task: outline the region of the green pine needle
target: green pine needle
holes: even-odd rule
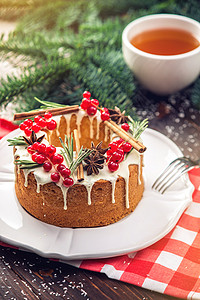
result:
[[[47,101],[41,100],[36,97],[34,97],[35,100],[41,104],[43,105],[39,107],[41,108],[40,109],[56,108],[62,107],[66,106],[58,103]]]
[[[130,128],[131,133],[135,139],[138,139],[142,133],[148,126],[148,119],[145,119],[141,121],[137,121],[133,120],[129,115],[130,124],[129,122]]]
[[[18,136],[20,137],[14,137],[13,139],[9,139],[7,140],[9,143],[8,147],[9,146],[23,146],[28,144],[24,141],[24,140],[22,136]]]
[[[19,166],[20,169],[32,169],[37,168],[42,166],[42,164],[39,164],[35,162],[27,160],[21,160],[17,159],[16,161],[15,159],[15,164]]]
[[[73,135],[71,132],[71,136],[69,139],[65,134],[65,142],[60,138],[59,137],[63,149],[61,152],[65,159],[67,165],[71,172],[72,175],[77,168],[82,162],[93,150],[87,149],[83,149],[83,147],[82,146],[75,160],[74,155],[74,146]]]

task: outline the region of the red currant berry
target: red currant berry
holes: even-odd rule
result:
[[[52,119],[53,120],[48,121],[47,124],[47,129],[50,130],[54,130],[55,129],[57,125],[56,121]]]
[[[32,126],[32,130],[36,133],[38,133],[40,131],[41,127],[39,125],[35,124]]]
[[[90,100],[86,98],[85,97],[82,101],[81,105],[80,105],[83,110],[85,110],[89,107],[91,106],[91,100]]]
[[[54,171],[51,175],[51,180],[54,182],[58,182],[60,180],[60,176],[59,173],[55,172]]]
[[[64,160],[62,155],[56,153],[52,156],[51,160],[53,164],[61,164],[63,161]]]
[[[33,126],[33,121],[31,119],[27,119],[22,123],[29,128],[31,128],[32,124]]]
[[[118,144],[114,141],[110,143],[109,146],[113,152],[117,150],[118,148]]]
[[[27,127],[24,123],[21,123],[19,126],[20,129],[23,130]]]
[[[63,184],[65,187],[69,187],[73,185],[74,183],[73,179],[68,177],[67,177],[63,180]]]
[[[47,125],[46,119],[45,121],[43,118],[39,118],[41,119],[36,123],[42,128],[45,128]]]
[[[39,142],[35,142],[32,146],[34,150],[38,150],[38,146],[41,144]]]
[[[38,145],[38,149],[37,149],[39,153],[44,154],[46,151],[46,145],[42,143]]]
[[[34,121],[37,125],[38,123],[42,118],[41,116],[37,116],[34,118]]]
[[[33,149],[33,145],[29,145],[31,146],[28,146],[27,150],[29,154],[32,154],[36,151]]]
[[[56,148],[54,146],[50,145],[46,147],[45,155],[46,154],[49,158],[50,157],[55,154],[56,150]]]
[[[116,152],[121,153],[119,154],[124,155],[124,151],[123,148],[118,148]]]
[[[57,167],[57,171],[59,171],[59,172],[67,167],[63,164],[59,164]]]
[[[52,116],[51,112],[46,112],[44,115],[45,120],[46,119],[50,119]]]
[[[30,130],[27,126],[24,130],[24,134],[25,132],[26,136],[30,137],[28,136],[31,136],[32,132],[32,130]]]
[[[108,158],[109,157],[113,154],[113,153],[112,149],[109,149],[106,153]]]
[[[101,117],[102,121],[106,121],[107,120],[111,117],[110,116],[109,112],[101,111]]]
[[[104,112],[109,113],[109,112],[108,108],[105,107],[101,109],[101,112]]]
[[[132,145],[131,144],[127,142],[128,143],[124,143],[123,145],[123,149],[125,153],[130,152],[131,148],[132,150]]]
[[[43,165],[44,170],[47,172],[48,172],[52,169],[52,165],[49,161],[45,161]]]
[[[36,152],[32,154],[32,159],[35,163],[37,160],[38,152],[37,154]]]
[[[45,162],[46,158],[44,155],[40,154],[38,154],[36,161],[38,164],[43,164]]]
[[[123,123],[121,126],[121,128],[127,132],[128,131],[130,127],[128,123]]]
[[[87,91],[86,90],[83,94],[83,98],[85,98],[89,99],[91,97],[91,93]]]
[[[61,175],[65,178],[70,176],[71,172],[68,168],[65,168],[60,171]]]
[[[116,162],[110,161],[108,164],[108,169],[112,172],[114,172],[118,170],[119,166],[120,165]]]
[[[115,151],[111,157],[111,161],[118,162],[118,163],[122,161],[123,161],[124,157],[124,155],[116,151],[116,153]]]
[[[99,101],[96,99],[92,99],[91,102],[92,105],[96,107],[97,106],[99,106]]]
[[[120,139],[114,141],[118,144],[119,145],[120,145],[124,143],[124,141],[121,137]]]
[[[87,108],[87,111],[88,115],[92,116],[96,114],[97,110],[97,108],[93,106],[91,106]]]

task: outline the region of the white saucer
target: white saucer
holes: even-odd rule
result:
[[[16,198],[14,187],[14,179],[12,147],[8,147],[7,139],[18,135],[20,131],[18,129],[5,136],[0,142],[0,240],[7,243],[32,251],[42,256],[70,260],[92,258],[99,258],[115,256],[140,250],[154,243],[166,235],[176,224],[183,212],[192,201],[193,186],[189,180],[188,175],[184,176],[163,195],[151,190],[151,185],[167,164],[175,158],[182,155],[181,151],[173,142],[163,135],[153,130],[149,129],[145,130],[142,136],[143,142],[147,149],[144,156],[144,166],[145,188],[144,196],[134,212],[122,220],[114,224],[108,226],[97,228],[85,228],[79,229],[61,228],[46,224],[32,217],[21,207]]]

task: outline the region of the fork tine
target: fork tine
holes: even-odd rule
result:
[[[171,173],[170,171],[173,166],[174,168],[175,167],[180,164],[181,163],[180,158],[176,158],[178,159],[173,160],[164,170],[161,174],[155,181],[152,186],[152,188],[157,189],[160,184],[162,183],[166,176],[167,176]],[[176,163],[177,161],[177,164],[175,164]],[[176,165],[174,166],[174,165],[174,164]]]
[[[185,168],[176,176],[172,178],[174,179],[166,186],[165,186],[163,190],[161,192],[161,189],[159,190],[161,193],[162,194],[174,183],[184,174],[188,172],[189,170],[193,168],[193,166],[189,166]]]
[[[164,189],[167,184],[171,185],[171,181],[178,176],[178,178],[180,174],[181,176],[181,174],[185,169],[186,168],[185,163],[181,162],[183,163],[180,166],[176,165],[172,171],[171,174],[167,175],[162,181],[163,182],[159,182],[159,184],[157,186],[157,190],[160,192]]]

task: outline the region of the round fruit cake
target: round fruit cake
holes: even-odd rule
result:
[[[9,144],[14,145],[16,172],[15,188],[17,197],[23,208],[33,216],[42,221],[59,227],[93,227],[107,225],[118,221],[133,212],[142,197],[144,188],[142,169],[143,153],[146,149],[141,142],[134,138],[134,121],[120,112],[119,108],[112,109],[100,108],[98,100],[92,99],[89,92],[84,92],[84,97],[80,106],[62,107],[21,114],[15,114],[16,118],[34,117],[34,119],[26,119],[19,127],[25,133],[11,140]]]

